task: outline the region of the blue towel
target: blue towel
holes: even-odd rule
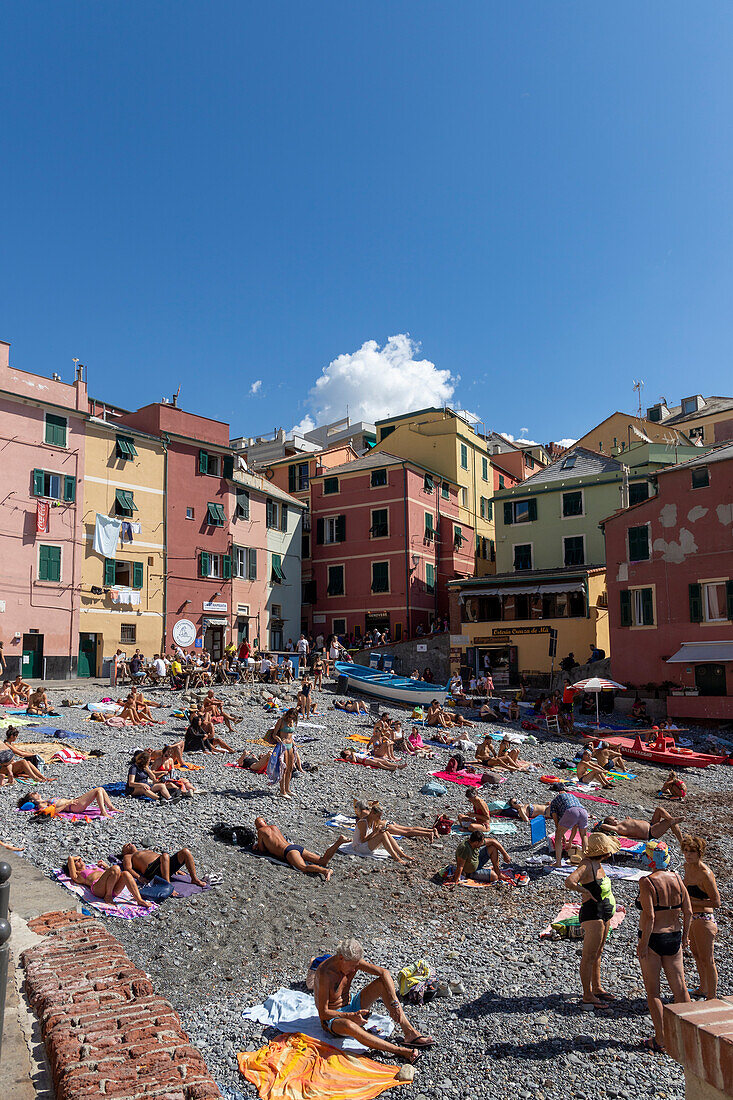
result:
[[[102,788],[111,795],[124,796],[126,793],[126,783],[123,781],[106,784]]]
[[[33,725],[26,728],[36,733],[42,734],[48,737],[56,737],[66,740],[87,739],[91,736],[80,732],[70,731],[54,727],[46,726],[37,726]]]

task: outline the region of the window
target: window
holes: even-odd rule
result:
[[[425,493],[432,494],[434,490],[434,482],[433,475],[426,473],[424,476],[424,484],[423,489]]]
[[[733,583],[722,581],[705,583],[702,586],[702,605],[704,621],[709,622],[725,621],[733,618],[731,602]]]
[[[499,483],[499,488],[501,489],[505,488],[505,479],[503,475],[499,475],[498,481]]]
[[[290,465],[288,469],[288,488],[291,493],[308,490],[309,486],[309,473],[308,462]]]
[[[691,470],[691,485],[692,489],[696,489],[709,486],[709,469],[706,465],[702,467],[698,467]]]
[[[532,544],[521,544],[514,546],[514,571],[527,570],[532,568]]]
[[[323,490],[324,495],[334,494],[339,492],[339,479],[336,477],[329,477],[325,478],[324,477]]]
[[[136,644],[136,624],[128,624],[122,623],[120,629],[120,644]]]
[[[55,474],[40,470],[33,470],[33,495],[68,502],[74,502],[76,493],[76,479],[72,476]]]
[[[387,470],[383,468],[381,469],[376,469],[371,471],[371,487],[373,488],[387,486]]]
[[[649,498],[649,483],[646,479],[641,481],[634,481],[629,484],[629,505],[634,505],[643,502]]]
[[[583,515],[583,490],[567,492],[562,494],[562,516],[565,518]]]
[[[316,602],[317,594],[316,582],[313,580],[302,581],[301,590],[303,604],[312,604]]]
[[[130,518],[137,509],[134,500],[132,491],[116,489],[115,496],[114,515]]]
[[[277,529],[279,525],[278,514],[278,504],[270,498],[266,498],[266,527],[272,529]]]
[[[134,562],[104,558],[103,581],[104,587],[113,587],[117,586],[130,587],[139,590],[144,587],[144,562]]]
[[[454,548],[460,550],[464,541],[465,537],[460,526],[454,525]]]
[[[481,536],[477,536],[476,545],[476,557],[482,560],[495,561],[495,547],[494,540]]]
[[[198,457],[198,473],[210,475],[208,476],[222,477],[231,479],[233,476],[233,456],[223,456],[200,450]]]
[[[563,539],[564,555],[564,564],[566,567],[584,565],[584,536],[579,536],[566,537]]]
[[[250,516],[250,496],[248,490],[236,489],[236,499],[234,516],[238,519],[249,520]]]
[[[488,481],[488,466],[489,468],[488,458],[484,456],[482,459],[482,478],[484,481]]]
[[[339,635],[344,635],[346,632],[346,619],[342,618],[336,618],[332,620],[332,629],[334,634]]]
[[[432,513],[426,512],[424,514],[425,522],[424,539],[427,541],[432,541],[435,537],[435,530],[433,524],[433,517]]]
[[[271,556],[271,584],[278,584],[282,583],[286,580],[282,567],[282,559],[280,554],[273,553]]]
[[[468,470],[468,449],[466,444],[460,443],[460,463],[462,468]]]
[[[491,522],[493,519],[493,503],[489,498],[480,497],[480,512],[481,518]]]
[[[651,626],[655,624],[653,588],[634,588],[620,591],[620,623],[621,627],[642,626]]]
[[[344,595],[344,565],[328,566],[327,596],[340,596]]]
[[[467,508],[468,506],[468,491],[466,487],[461,487],[461,501],[462,507]]]
[[[450,500],[450,487],[448,482],[443,481],[441,487],[441,495],[442,499]]]
[[[508,501],[504,502],[504,521],[505,525],[518,524],[530,522],[534,522],[537,518],[537,503],[536,499],[528,499],[530,500],[512,501]]]
[[[256,549],[238,546],[234,546],[232,552],[232,557],[233,575],[238,578],[242,579],[253,580],[257,580],[257,554]]]
[[[229,579],[231,576],[231,557],[228,555],[214,554],[206,552],[201,552],[199,556],[200,574],[203,577],[209,577],[217,579]]]
[[[426,562],[426,591],[431,594],[435,592],[435,565]]]
[[[524,462],[525,466],[529,469],[533,469],[535,464],[534,458],[528,453],[524,453]]]
[[[380,428],[380,442],[386,438],[395,431],[396,427],[395,425],[391,425],[386,427]]]
[[[271,620],[282,620],[282,605],[276,604],[272,604],[271,611]]]
[[[207,504],[207,524],[211,526],[224,527],[226,522],[226,518],[223,507],[221,504],[211,502]]]
[[[647,525],[628,528],[628,539],[629,561],[633,562],[638,561],[649,560],[650,556],[649,547],[649,530]]]
[[[682,400],[681,405],[681,413],[685,415],[698,411],[698,404],[697,397],[690,397]]]
[[[653,422],[660,422],[662,418],[662,410],[660,405],[658,405],[647,409],[647,419]]]
[[[59,583],[61,579],[61,547],[57,546],[41,544],[39,545],[38,562],[38,570],[37,579],[41,581],[54,582]]]
[[[65,448],[67,445],[67,418],[53,414],[47,413],[45,417],[45,443],[56,446]]]
[[[186,517],[189,521],[194,519],[194,509],[191,507],[187,507],[186,510]]]
[[[496,596],[480,597],[478,603],[478,621],[501,621],[502,617],[502,602],[500,597]]]
[[[571,454],[562,460],[561,465],[561,469],[572,469],[575,467],[577,459],[577,454]]]
[[[137,457],[137,452],[133,438],[128,436],[118,435],[116,438],[116,457],[124,461]]]
[[[371,525],[371,538],[382,538],[388,536],[388,523],[389,511],[386,507],[385,509],[372,510],[371,515],[372,524]]]
[[[317,543],[326,545],[345,541],[345,532],[346,528],[345,521],[346,517],[342,515],[334,517],[320,518],[317,521]]]
[[[301,557],[305,559],[310,557],[310,535],[302,532],[301,539]]]
[[[385,593],[389,592],[389,563],[385,561],[383,562],[372,562],[372,574],[371,591],[374,593]]]

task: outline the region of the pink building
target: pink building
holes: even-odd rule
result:
[[[0,582],[0,635],[3,641],[8,675],[20,673],[26,678],[65,678],[75,674],[79,640],[79,590],[82,558],[81,485],[84,474],[85,439],[84,420],[88,406],[82,366],[77,368],[77,379],[72,385],[61,382],[57,375],[49,379],[12,368],[9,364],[9,344],[0,341],[0,416],[3,462],[3,489],[0,498],[0,558],[3,567]]]
[[[474,531],[459,522],[458,485],[414,463],[384,452],[374,452],[362,458],[320,473],[311,479],[311,538],[312,580],[304,588],[304,599],[311,604],[313,632],[363,635],[371,629],[389,630],[393,640],[413,636],[419,625],[427,632],[431,621],[448,613],[446,580],[474,574]]]
[[[733,720],[733,443],[689,461],[657,472],[658,494],[604,520],[612,677],[627,685],[673,685],[667,701],[668,715],[678,719]]]

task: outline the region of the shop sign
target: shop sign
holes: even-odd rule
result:
[[[203,611],[217,613],[227,612],[228,608],[228,604],[225,602],[218,602],[211,601],[203,603]]]
[[[187,619],[181,619],[176,622],[173,628],[172,633],[173,639],[176,644],[182,648],[188,647],[192,645],[196,636],[196,628],[193,622]]]
[[[552,628],[548,626],[537,626],[533,627],[505,628],[494,628],[492,632],[494,637],[499,636],[508,637],[512,635],[536,635],[549,634]],[[482,640],[488,641],[490,639],[475,639],[475,642]]]

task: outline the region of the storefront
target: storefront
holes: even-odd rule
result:
[[[499,689],[519,686],[518,650],[517,646],[508,644],[508,640],[502,637],[478,636],[473,638],[473,644],[465,649],[465,667],[471,676],[480,676],[491,675],[495,688]]]
[[[227,619],[204,616],[202,621],[204,636],[204,647],[210,654],[212,661],[219,661],[223,657],[228,625]]]

